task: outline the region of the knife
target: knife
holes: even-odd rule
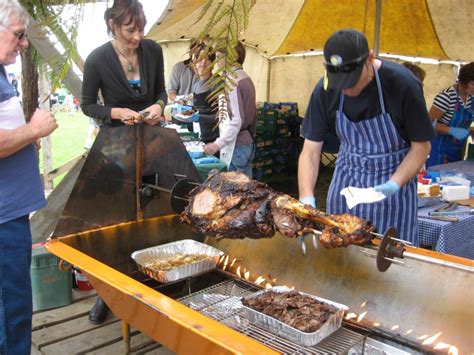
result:
[[[459,218],[455,217],[445,216],[446,215],[437,216],[433,216],[429,215],[431,216],[419,216],[419,218],[423,218],[442,221],[448,222],[452,222],[454,223],[459,222]]]

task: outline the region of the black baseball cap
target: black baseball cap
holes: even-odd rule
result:
[[[332,34],[324,45],[324,53],[325,61],[327,86],[332,89],[343,89],[350,88],[356,85],[360,78],[363,69],[363,65],[369,55],[369,51],[367,39],[363,33],[352,29],[343,29]]]

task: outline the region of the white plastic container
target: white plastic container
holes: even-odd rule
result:
[[[469,199],[470,195],[470,187],[467,185],[457,185],[453,186],[443,186],[442,191],[442,199],[446,201],[451,201]]]

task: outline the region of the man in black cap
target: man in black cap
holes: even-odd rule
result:
[[[315,206],[314,188],[317,180],[324,136],[328,133],[338,134],[341,144],[332,181],[328,192],[327,211],[332,214],[349,213],[371,221],[382,234],[390,226],[397,228],[400,237],[418,246],[417,223],[417,193],[416,176],[430,152],[430,141],[436,136],[427,112],[421,84],[414,77],[407,68],[392,62],[375,58],[373,51],[369,50],[366,37],[358,31],[348,29],[338,31],[329,38],[324,47],[324,54],[326,73],[316,86],[312,94],[301,131],[306,141],[299,159],[298,178],[300,201]],[[340,193],[342,189],[349,186],[360,188],[371,188],[383,194],[384,199],[371,204],[363,203],[349,209],[344,198]]]

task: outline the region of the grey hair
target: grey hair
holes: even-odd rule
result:
[[[10,27],[10,16],[14,16],[23,24],[28,25],[28,19],[26,11],[23,9],[17,0],[0,0],[0,24],[6,27]],[[0,25],[0,31],[4,30]]]

